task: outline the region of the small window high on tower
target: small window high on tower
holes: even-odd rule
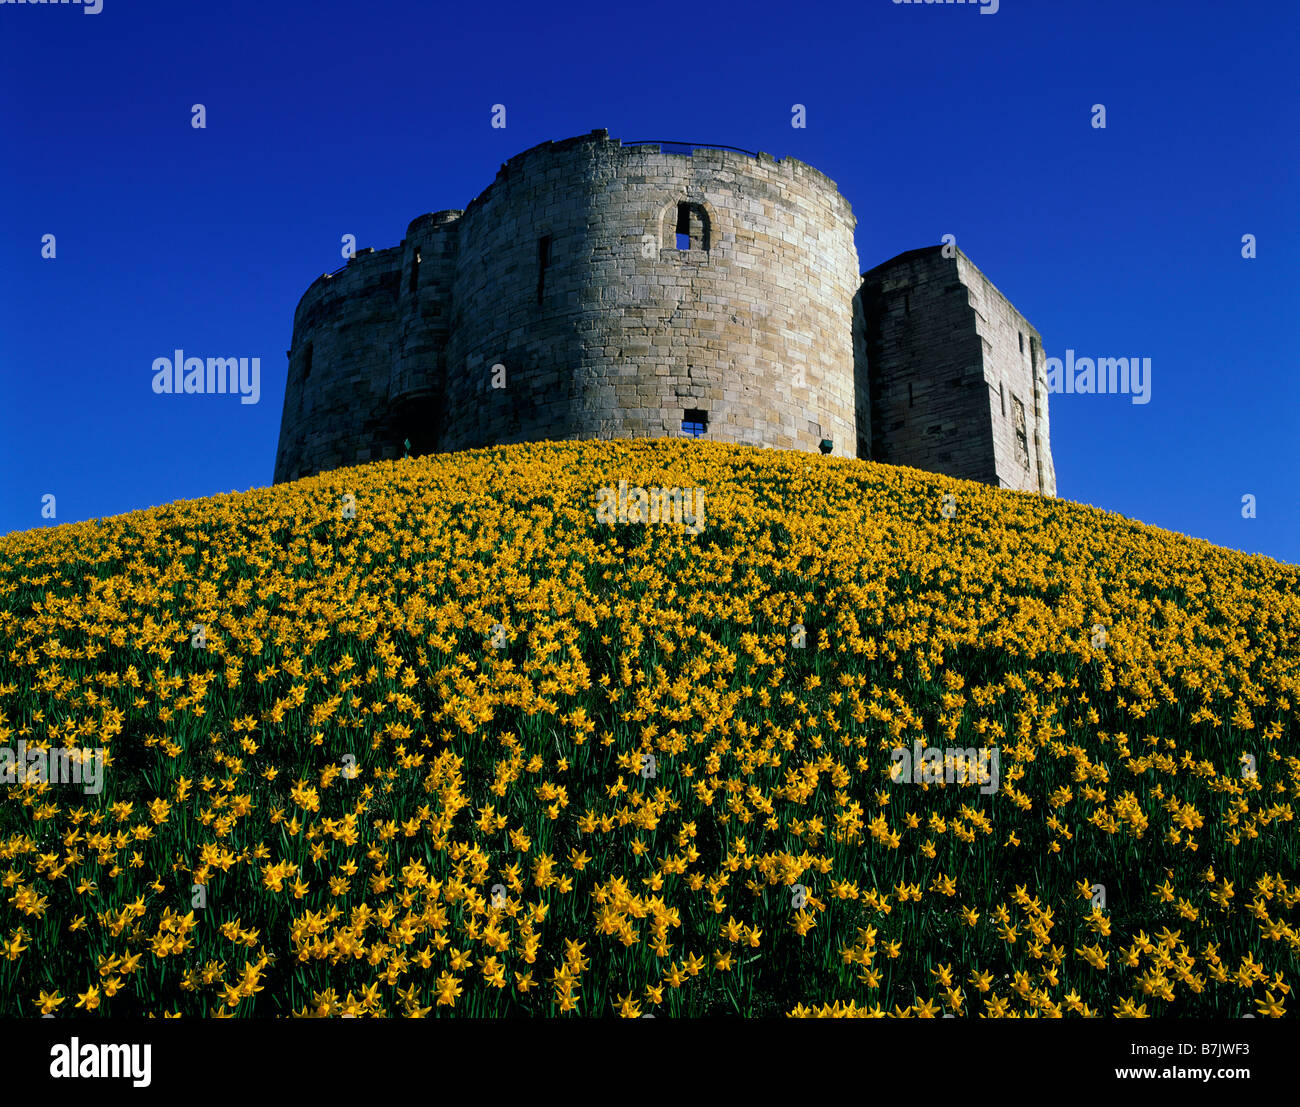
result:
[[[676,249],[681,250],[708,250],[710,246],[709,224],[707,214],[701,205],[684,201],[678,203],[675,233]]]

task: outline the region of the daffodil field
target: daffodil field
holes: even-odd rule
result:
[[[1300,865],[1294,807],[1300,792],[1300,571],[1083,506],[866,462],[669,439],[523,445],[370,464],[280,486],[0,537],[0,748],[81,763],[100,750],[99,789],[20,772],[16,752],[0,794],[0,1015],[276,1017],[883,1016],[895,1017],[1286,1016],[1300,965]],[[701,490],[703,527],[598,520],[597,489],[620,484]],[[997,749],[998,780],[900,775],[892,751],[915,747]]]

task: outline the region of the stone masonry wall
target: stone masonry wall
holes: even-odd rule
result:
[[[852,303],[859,279],[851,208],[826,176],[796,160],[704,149],[678,154],[651,147],[625,147],[601,132],[527,150],[503,165],[495,181],[464,210],[415,219],[400,247],[356,256],[344,271],[313,283],[297,311],[275,480],[375,458],[400,456],[406,438],[415,453],[546,438],[680,435],[687,411],[704,411],[708,439],[814,451],[829,437],[837,454],[855,456],[857,439],[852,354]],[[506,388],[491,387],[497,364],[504,366]],[[678,221],[694,240],[678,250]],[[301,371],[310,347],[315,370],[309,379]]]
[[[462,217],[442,450],[543,438],[679,435],[688,409],[707,413],[706,439],[812,451],[828,437],[842,456],[856,453],[852,357],[852,296],[859,280],[851,209],[826,177],[800,162],[715,150],[676,154],[590,137],[537,147],[513,159]],[[682,225],[696,237],[684,251],[676,248],[680,205],[686,205]],[[505,365],[508,388],[492,388],[492,366]]]
[[[903,254],[865,273],[858,310],[864,335],[857,348],[866,355],[870,418],[872,459],[1052,495],[1056,489],[1048,429],[1046,380],[1040,335],[960,250],[945,258],[940,245]]]
[[[1055,495],[1056,485],[1050,452],[1046,374],[1040,335],[960,250],[956,259],[959,277],[969,291],[976,330],[981,339],[988,398],[988,421],[992,428],[995,467],[1001,486]]]
[[[968,290],[960,280],[955,259],[945,259],[938,246],[908,252],[867,272],[863,278],[860,306],[866,329],[865,350],[868,363],[871,458],[968,479],[997,483],[997,476],[984,373],[984,357]]]
[[[317,278],[300,302],[296,312],[275,472],[276,482],[391,455],[391,415],[389,399],[402,255],[401,247],[375,252],[358,253],[341,272]]]
[[[459,249],[459,211],[442,211],[412,220],[402,244],[402,278],[399,294],[399,324],[393,356],[388,401],[391,417],[391,455],[397,455],[398,446],[409,439],[413,455],[435,451],[444,408],[452,303]]]

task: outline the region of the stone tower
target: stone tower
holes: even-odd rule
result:
[[[814,452],[823,438],[852,455],[855,437],[852,331],[853,298],[860,281],[850,205],[822,173],[798,161],[708,148],[677,155],[653,146],[625,147],[601,132],[536,147],[512,158],[467,209],[418,218],[398,248],[357,254],[345,268],[313,283],[297,308],[275,477],[279,481],[373,458],[401,456],[404,438],[416,449],[450,450],[537,439],[679,435],[685,423],[698,425],[708,439]]]
[[[1040,335],[964,254],[954,247],[935,246],[909,251],[866,272],[855,306],[855,363],[867,370],[859,373],[859,456],[1021,490],[1056,495],[1056,479],[1050,451],[1047,379]]]
[[[962,254],[944,258],[939,247],[909,252],[860,277],[854,241],[855,217],[833,182],[803,162],[713,147],[625,146],[602,131],[539,145],[510,159],[468,208],[419,216],[396,248],[360,251],[343,269],[315,280],[297,306],[275,472],[277,482],[374,459],[401,457],[408,439],[413,454],[531,440],[692,434],[716,441],[840,454],[887,461],[1054,495],[1039,336]]]

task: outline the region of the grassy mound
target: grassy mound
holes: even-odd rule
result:
[[[1295,800],[1300,793],[1300,571],[1072,504],[870,463],[674,440],[533,444],[361,466],[277,487],[0,538],[0,737],[13,783],[0,786],[0,1016],[92,1010],[107,1015],[785,1015],[1283,1015],[1300,961]],[[637,489],[683,489],[685,518],[636,522]],[[54,784],[30,767],[43,761],[80,778]],[[599,490],[633,505],[624,522]]]

